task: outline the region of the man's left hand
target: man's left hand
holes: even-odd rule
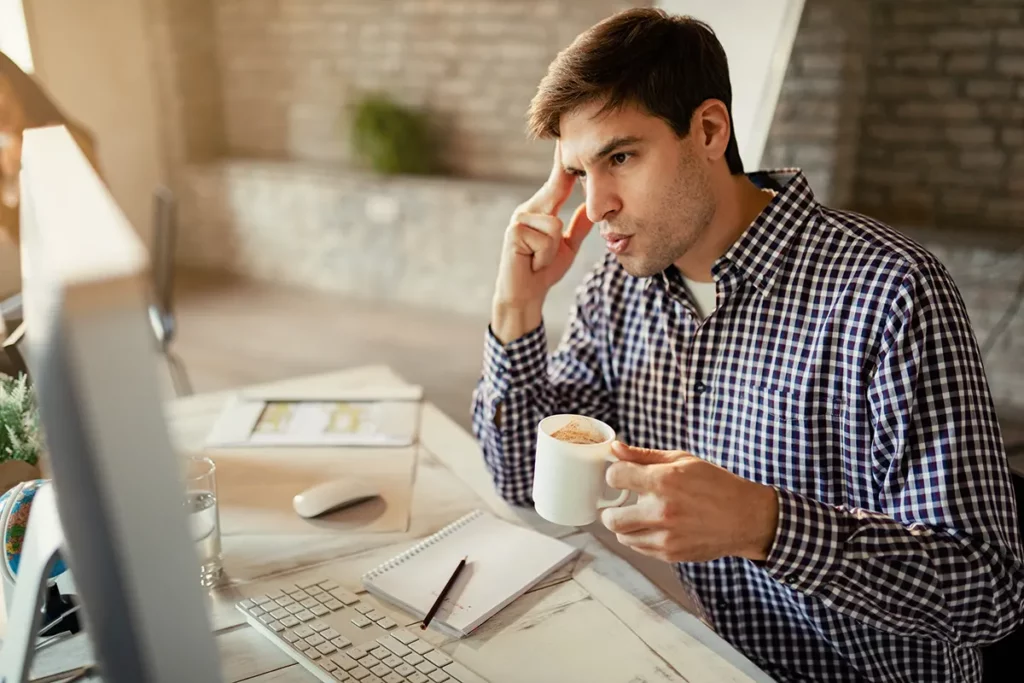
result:
[[[637,504],[604,509],[601,522],[625,545],[639,552],[667,562],[701,562],[728,556],[736,556],[765,561],[774,541],[778,516],[778,500],[773,488],[744,479],[722,468],[683,451],[664,451],[635,448],[615,441],[611,452],[620,460],[609,467],[605,478],[610,486],[639,493]]]

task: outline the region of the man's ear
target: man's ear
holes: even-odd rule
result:
[[[697,151],[709,161],[715,161],[724,157],[731,134],[731,122],[728,110],[722,101],[715,99],[709,99],[702,103],[695,111],[691,121],[691,131]]]

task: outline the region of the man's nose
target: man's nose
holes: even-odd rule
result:
[[[621,208],[621,202],[614,187],[610,184],[588,177],[586,188],[586,207],[588,218],[595,223],[610,220]]]

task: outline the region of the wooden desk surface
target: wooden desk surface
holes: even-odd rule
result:
[[[472,636],[457,641],[429,632],[441,649],[492,681],[585,681],[616,683],[651,681],[727,682],[771,680],[706,626],[675,603],[631,565],[585,531],[549,524],[530,510],[510,507],[495,494],[474,438],[430,404],[425,403],[408,530],[403,532],[324,534],[300,536],[246,533],[222,538],[229,583],[209,595],[210,616],[222,657],[225,682],[286,683],[316,680],[246,623],[232,604],[246,596],[264,592],[278,580],[298,581],[307,576],[329,577],[353,591],[362,592],[359,579],[362,573],[474,508],[484,508],[501,517],[563,539],[583,548],[579,556],[484,624]],[[204,437],[232,391],[178,399],[166,407],[172,432],[181,450],[200,451]],[[403,381],[386,367],[375,366],[260,386],[259,391],[398,383]],[[41,652],[33,675],[49,674],[88,660],[88,642],[77,636]]]

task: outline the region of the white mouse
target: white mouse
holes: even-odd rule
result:
[[[304,518],[313,518],[335,510],[350,506],[380,495],[379,491],[371,484],[363,480],[355,479],[338,479],[324,482],[314,486],[294,496],[293,501],[293,506],[297,514]]]

